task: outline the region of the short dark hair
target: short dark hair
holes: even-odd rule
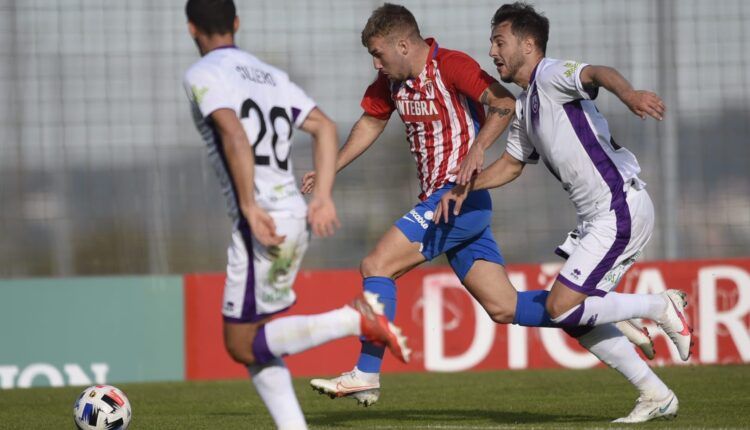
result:
[[[361,42],[366,47],[370,38],[377,37],[388,36],[392,34],[396,31],[406,31],[408,37],[416,36],[421,37],[418,25],[412,13],[404,6],[388,3],[384,3],[382,6],[374,10],[361,33]]]
[[[537,46],[543,54],[546,53],[546,46],[548,41],[549,31],[549,20],[544,16],[536,11],[532,5],[522,2],[514,2],[516,3],[502,5],[494,14],[491,24],[493,28],[498,25],[506,21],[511,22],[511,31],[517,37],[524,38],[529,36],[533,38]]]
[[[236,15],[236,9],[233,0],[188,0],[185,7],[185,11],[189,22],[193,24],[202,31],[208,34],[222,34],[233,33],[234,29],[234,22]]]

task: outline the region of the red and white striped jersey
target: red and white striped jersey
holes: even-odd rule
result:
[[[424,69],[417,78],[399,82],[390,80],[386,75],[379,73],[377,79],[368,88],[361,103],[366,114],[382,119],[388,119],[396,109],[405,125],[411,151],[415,159],[422,192],[419,197],[423,200],[447,183],[455,181],[455,175],[448,175],[449,171],[459,165],[473,143],[485,118],[484,108],[479,102],[480,95],[496,80],[482,70],[477,62],[463,52],[439,48],[435,39],[425,39],[430,46],[430,52]]]

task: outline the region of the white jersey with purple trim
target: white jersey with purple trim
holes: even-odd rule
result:
[[[580,73],[588,64],[544,58],[533,71],[529,87],[517,97],[516,116],[511,124],[506,151],[516,159],[529,163],[536,163],[540,156],[553,175],[561,182],[575,206],[580,219],[589,219],[612,210],[627,186],[642,189],[646,184],[636,177],[640,172],[640,167],[634,155],[628,150],[617,145],[611,137],[607,122],[592,100],[596,98],[597,91],[587,91],[580,82]]]
[[[207,146],[210,159],[216,171],[228,203],[230,216],[236,221],[240,218],[237,198],[218,132],[210,116],[216,110],[226,108],[235,111],[243,126],[254,152],[255,160],[254,186],[256,202],[267,211],[288,212],[296,216],[305,217],[306,205],[296,184],[290,156],[293,127],[299,128],[315,106],[315,102],[299,87],[291,81],[286,73],[233,46],[212,50],[187,70],[184,79],[185,88],[192,105],[194,121]]]

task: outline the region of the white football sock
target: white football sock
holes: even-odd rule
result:
[[[662,295],[658,294],[627,294],[612,292],[603,297],[590,296],[584,302],[584,309],[580,319],[580,325],[601,325],[609,323],[623,321],[638,318],[646,318],[657,321],[661,318],[665,311],[667,304]]]
[[[355,365],[354,371],[357,378],[365,381],[369,383],[379,383],[379,377],[380,373],[378,372],[370,373],[372,372],[364,372],[359,369]]]
[[[612,323],[595,327],[588,333],[578,338],[579,343],[591,352],[607,365],[621,373],[629,381],[646,397],[654,399],[664,399],[669,393],[669,389],[651,369],[648,365],[637,353],[634,347],[620,331]]]
[[[252,377],[252,381],[258,393],[262,399],[271,415],[278,429],[289,430],[307,430],[306,422],[293,388],[290,372],[279,357],[262,365],[254,364],[247,367]]]
[[[360,314],[348,305],[338,309],[321,314],[300,316],[292,316],[276,319],[265,325],[265,334],[268,347],[272,354],[278,357],[289,354],[294,354],[342,337],[360,335]]]

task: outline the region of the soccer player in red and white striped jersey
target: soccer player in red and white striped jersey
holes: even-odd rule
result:
[[[410,148],[416,162],[421,187],[420,202],[394,224],[361,263],[364,291],[377,293],[389,319],[394,319],[396,306],[395,279],[422,263],[445,253],[453,269],[466,287],[497,322],[511,322],[517,293],[508,282],[508,289],[486,288],[492,279],[506,279],[503,258],[490,230],[492,206],[489,192],[472,193],[466,203],[474,209],[452,218],[449,223],[437,225],[433,220],[434,210],[442,195],[453,187],[457,179],[470,177],[481,169],[484,151],[501,135],[513,116],[516,99],[465,53],[442,48],[433,38],[424,39],[412,14],[404,7],[387,3],[373,12],[362,33],[362,42],[372,56],[378,77],[367,89],[361,104],[364,111],[338,155],[336,167],[339,172],[372,145],[383,131],[393,112],[397,111],[405,126]],[[375,403],[379,396],[379,377],[383,348],[363,341],[361,355],[354,370],[338,378],[312,380],[311,384],[320,392],[338,396],[350,395],[366,406]],[[314,173],[308,173],[303,181],[303,191],[310,191],[315,180]],[[509,315],[500,315],[508,309]],[[450,171],[459,168],[457,174]],[[485,291],[474,288],[481,286]]]
[[[455,181],[456,176],[447,173],[457,167],[469,152],[486,120],[484,108],[480,102],[483,93],[493,94],[488,88],[498,82],[479,67],[478,63],[462,52],[441,48],[435,39],[429,38],[424,41],[428,50],[426,63],[418,76],[397,82],[402,76],[388,74],[399,72],[386,71],[377,56],[382,54],[383,49],[375,42],[372,49],[379,72],[376,80],[366,91],[362,104],[365,114],[379,120],[387,121],[395,110],[405,124],[411,151],[415,159],[422,192],[419,199],[424,200],[447,183]],[[505,96],[505,100],[512,101],[511,96],[505,94],[499,84],[496,92]],[[507,118],[509,112],[503,111]]]

